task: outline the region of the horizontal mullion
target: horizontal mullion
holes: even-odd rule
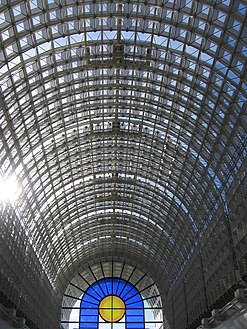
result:
[[[130,324],[131,323],[138,323],[153,324],[164,323],[161,321],[122,321],[120,322],[110,322],[110,323],[115,324],[113,323],[119,324],[119,323],[121,324],[126,323]],[[74,324],[72,323],[76,324],[81,323],[80,321],[61,321],[61,323],[65,323]],[[101,321],[88,321],[85,323],[109,323],[109,322]]]
[[[62,307],[62,309],[76,309],[74,310],[79,309],[77,310],[84,309],[88,309],[86,310],[91,309],[89,310],[94,309],[111,309],[112,311],[112,308],[104,308],[94,307],[90,308],[86,307],[76,307],[70,306],[72,307]],[[139,308],[141,307],[137,308],[131,307],[130,309],[129,307],[126,309],[130,310],[160,310],[163,308],[159,307],[149,307]],[[116,309],[124,309],[126,308],[118,308],[114,307],[114,311]]]

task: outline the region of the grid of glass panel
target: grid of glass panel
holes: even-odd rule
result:
[[[246,158],[246,123],[245,106],[247,93],[246,72],[247,40],[246,23],[247,5],[245,0],[196,1],[192,0],[111,1],[71,0],[0,0],[0,151],[1,165],[0,174],[3,178],[15,176],[22,192],[14,206],[40,266],[54,289],[63,287],[72,268],[76,269],[83,259],[112,255],[129,258],[145,266],[160,282],[165,296],[189,259],[209,223],[217,218],[220,207],[225,206],[225,196],[236,174]],[[25,257],[25,248],[17,241]],[[3,205],[2,215],[7,210]]]

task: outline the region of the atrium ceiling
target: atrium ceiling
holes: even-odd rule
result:
[[[247,32],[246,20],[247,0],[151,0],[147,1],[33,0],[0,0],[0,140],[1,175],[3,179],[14,178],[18,183],[20,194],[17,200],[2,205],[2,235],[14,249],[18,248],[17,257],[30,257],[24,272],[21,263],[11,268],[10,273],[27,272],[33,263],[37,264],[37,276],[43,273],[53,290],[62,294],[78,269],[86,264],[111,259],[126,261],[145,270],[156,283],[164,302],[196,251],[205,241],[208,228],[229,213],[229,204],[234,195],[231,187],[245,177],[244,164],[246,157],[246,107],[247,85],[246,78]],[[235,267],[238,261],[234,251],[229,250]]]

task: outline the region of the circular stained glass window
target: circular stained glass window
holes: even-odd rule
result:
[[[103,298],[104,299],[100,302],[99,309],[99,313],[100,315],[105,321],[110,322],[117,322],[122,319],[125,314],[125,310],[126,310],[124,301],[119,297],[114,295],[110,295]]]

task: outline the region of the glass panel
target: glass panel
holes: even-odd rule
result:
[[[145,322],[148,329],[153,329],[160,325],[160,321],[162,317],[161,309],[157,309],[157,305],[161,305],[161,301],[159,295],[158,290],[154,283],[149,277],[133,267],[117,263],[115,272],[115,266],[110,263],[103,263],[101,268],[98,266],[93,266],[89,272],[89,268],[80,274],[75,276],[66,291],[68,297],[64,297],[63,306],[63,318],[64,328],[69,329],[145,329]],[[102,275],[106,275],[110,273],[116,273],[121,277],[102,277]],[[144,295],[142,297],[137,287],[137,285]],[[76,303],[73,298],[80,298]],[[81,290],[85,292],[81,296]],[[130,277],[133,283],[129,282]],[[156,304],[156,308],[151,307]],[[64,324],[68,322],[68,327]],[[95,281],[96,277],[100,279]],[[148,302],[144,299],[148,298]]]
[[[133,328],[137,328],[135,324],[139,323],[139,329],[144,328],[144,314],[142,298],[139,292],[131,283],[126,281],[127,280],[112,278],[105,278],[96,282],[89,287],[82,298],[81,304],[80,321],[80,329],[84,328],[85,324],[90,324],[91,328],[97,328],[96,323],[92,324],[94,322],[101,323],[101,327],[107,327],[103,322],[105,321],[110,323],[115,326],[116,323],[125,321],[129,329]],[[138,309],[129,309],[128,305],[131,301]],[[100,299],[97,298],[101,295]],[[123,325],[119,325],[120,328]]]

